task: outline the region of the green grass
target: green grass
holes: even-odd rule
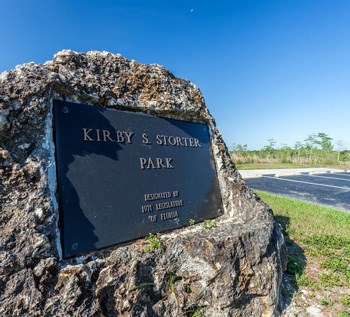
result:
[[[153,250],[161,250],[163,247],[163,245],[160,239],[160,234],[158,233],[155,234],[149,233],[146,239],[148,243],[148,245],[144,248],[144,252],[149,252]]]
[[[279,196],[260,191],[256,193],[273,209],[276,220],[281,224],[285,236],[288,253],[287,273],[294,277],[295,285],[307,287],[313,290],[318,290],[331,289],[335,287],[343,287],[350,288],[350,213],[318,205]],[[307,269],[308,259],[313,259],[312,263],[317,266],[311,275]],[[347,297],[344,300],[343,306],[347,307],[349,301]],[[323,300],[323,305],[329,306],[329,301]]]
[[[217,227],[217,223],[210,219],[206,220],[204,220],[201,224],[202,228],[206,229],[210,229],[215,228]]]
[[[331,306],[333,304],[331,300],[332,299],[326,298],[321,298],[320,301],[321,304],[325,306]]]
[[[345,295],[342,299],[342,304],[347,307],[350,307],[350,295]]]
[[[350,317],[350,214],[342,211],[275,195],[260,191],[256,193],[273,209],[276,220],[281,224],[285,238],[288,254],[287,273],[290,277],[291,286],[283,286],[284,296],[292,297],[294,292],[301,288],[308,289],[314,300],[318,297],[318,303],[324,306],[330,316]],[[339,297],[339,289],[347,293]]]
[[[350,241],[350,213],[293,199],[283,197],[260,191],[256,191],[257,195],[267,203],[273,210],[277,221],[280,222],[285,232],[294,239],[300,241],[304,240],[308,244],[318,244],[337,247],[348,247],[346,252],[350,251],[348,241]]]
[[[321,288],[316,282],[316,281],[307,276],[308,275],[303,274],[300,276],[296,276],[296,284],[299,286],[303,286],[311,288],[313,290],[320,290]]]

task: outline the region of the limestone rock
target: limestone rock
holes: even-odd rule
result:
[[[270,209],[244,183],[231,160],[221,136],[198,88],[188,81],[174,77],[169,71],[158,65],[145,65],[105,52],[78,53],[66,50],[55,55],[53,60],[41,65],[31,63],[19,66],[0,75],[0,257],[0,316],[192,316],[201,312],[201,316],[277,316],[283,267],[283,237]],[[139,111],[172,118],[194,120],[207,123],[213,131],[213,147],[225,212],[217,221],[216,228],[204,229],[200,224],[161,235],[163,249],[143,252],[146,241],[142,239],[120,246],[115,246],[77,258],[62,261],[59,239],[54,150],[52,131],[52,99],[71,101],[131,111]]]

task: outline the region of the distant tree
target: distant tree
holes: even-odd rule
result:
[[[248,147],[247,144],[245,144],[243,145],[234,143],[233,146],[233,152],[243,153],[248,151]]]
[[[294,149],[296,150],[300,150],[303,146],[302,142],[298,141],[295,143]]]
[[[333,140],[331,137],[324,133],[318,132],[320,133],[309,135],[305,140],[305,148],[310,162],[318,162],[318,163],[326,157],[326,153],[328,155],[333,149],[333,145],[331,141]]]
[[[317,145],[317,136],[316,134],[312,134],[310,135],[304,140],[305,142],[305,147],[309,149],[312,148],[316,147]]]
[[[282,163],[290,163],[292,162],[293,150],[292,148],[285,144],[282,144],[279,150],[277,150],[278,156]]]
[[[262,150],[267,151],[269,152],[274,150],[274,147],[276,143],[276,140],[272,139],[269,139],[268,142],[268,144],[264,146]]]
[[[316,143],[320,146],[323,151],[328,152],[332,151],[333,149],[333,145],[331,141],[334,139],[324,133],[318,133],[316,136]]]
[[[236,144],[233,145],[233,151],[236,156],[236,161],[242,163],[242,164],[255,162],[271,162],[271,158],[275,162],[286,163],[313,164],[324,165],[339,164],[342,162],[350,162],[350,150],[346,150],[345,144],[341,141],[337,141],[333,144],[333,138],[325,133],[320,132],[311,134],[302,142],[298,141],[293,147],[283,144],[276,148],[276,139],[269,139],[266,145],[259,150],[248,150],[248,145]]]
[[[275,149],[274,147],[276,143],[276,140],[272,139],[269,139],[268,142],[269,143],[262,148],[262,152],[264,153],[264,156],[270,157],[270,156],[274,157],[273,156]]]
[[[236,163],[248,163],[250,160],[250,153],[248,150],[248,146],[247,144],[241,145],[243,144],[238,144],[234,143],[233,146],[233,150],[231,154],[234,158]]]
[[[274,145],[278,142],[274,139],[269,139],[268,142],[269,142],[268,145],[272,150],[274,149]]]
[[[304,146],[302,142],[298,141],[297,141],[294,146],[295,152],[296,150],[297,158],[297,162],[300,163],[301,153],[302,155],[302,150]]]
[[[343,153],[346,148],[346,146],[344,142],[340,140],[338,140],[334,143],[336,144],[337,157],[338,163],[340,160],[340,155],[342,151]]]

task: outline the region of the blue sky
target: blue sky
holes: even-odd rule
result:
[[[336,140],[342,140],[350,149],[350,0],[233,0],[229,1],[159,0],[83,0],[0,0],[0,72],[11,69],[18,64],[33,61],[40,63],[50,60],[55,52],[64,49],[70,49],[81,52],[92,50],[103,50],[121,54],[142,63],[155,63],[163,65],[177,76],[190,80],[200,88],[229,148],[235,143],[248,145],[249,149],[257,149],[266,144],[268,139],[276,139],[277,145],[286,144],[292,146],[312,133],[325,132]]]

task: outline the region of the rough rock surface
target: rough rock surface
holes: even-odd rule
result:
[[[55,55],[53,60],[42,65],[31,63],[19,66],[0,75],[0,286],[0,316],[243,316],[277,316],[283,267],[283,239],[278,226],[274,221],[272,212],[244,183],[231,160],[221,136],[198,88],[188,81],[174,77],[169,71],[158,65],[145,65],[105,52],[90,52],[83,54],[70,51],[62,51]],[[163,249],[143,252],[147,241],[142,239],[120,246],[116,246],[81,257],[65,260],[60,259],[59,235],[57,226],[58,214],[55,192],[56,188],[54,150],[52,138],[52,99],[100,105],[111,108],[139,111],[175,118],[182,118],[206,122],[213,130],[213,147],[225,210],[224,215],[216,220],[217,227],[205,230],[200,224],[161,235]]]

